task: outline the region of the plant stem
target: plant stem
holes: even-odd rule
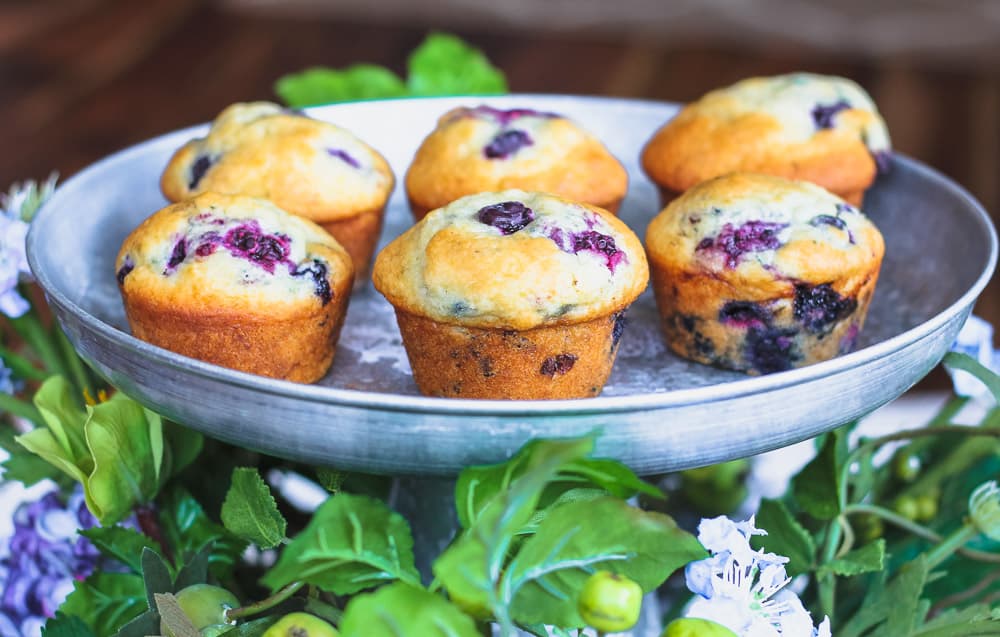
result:
[[[31,310],[20,317],[9,320],[11,324],[21,337],[35,352],[39,357],[48,372],[55,374],[66,374],[60,357],[35,313]]]
[[[305,585],[304,580],[291,583],[280,589],[271,596],[257,602],[238,608],[226,611],[226,618],[230,621],[254,615],[263,612],[280,604],[289,598]]]
[[[864,513],[875,515],[890,523],[930,542],[938,543],[943,541],[944,537],[932,530],[895,513],[895,512],[880,506],[867,504],[852,504],[845,509],[845,515]],[[956,551],[967,558],[979,561],[1000,564],[1000,554],[962,547]]]
[[[978,528],[971,524],[965,524],[950,535],[926,554],[927,564],[928,570],[931,570],[953,554],[970,540],[979,534]]]
[[[0,357],[6,366],[10,368],[16,376],[28,380],[35,380],[39,381],[48,378],[49,374],[35,367],[30,360],[13,352],[6,347],[0,346]]]
[[[986,590],[995,582],[1000,580],[1000,569],[987,574],[987,575],[977,583],[967,589],[942,598],[931,608],[928,614],[928,618],[933,618],[941,612],[947,609],[969,600]]]
[[[9,394],[0,392],[0,412],[7,412],[20,417],[31,421],[37,426],[42,426],[44,421],[40,413],[34,405],[28,402],[15,397]]]
[[[831,572],[817,577],[818,593],[821,614],[833,617],[836,598],[836,584],[835,575]],[[833,560],[839,546],[842,527],[835,521],[830,521],[824,546],[821,564],[825,564]]]
[[[67,368],[76,384],[79,392],[95,396],[94,390],[86,369],[75,349],[59,325],[56,323],[53,330],[55,338],[62,352]]]

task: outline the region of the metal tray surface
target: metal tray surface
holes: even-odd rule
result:
[[[566,401],[495,401],[427,398],[416,391],[390,305],[368,285],[354,293],[332,370],[319,384],[307,386],[249,375],[183,357],[130,337],[112,267],[121,241],[141,220],[167,203],[157,189],[160,172],[176,147],[206,130],[205,125],[171,133],[117,153],[89,167],[66,182],[35,218],[28,240],[29,261],[59,320],[84,358],[112,384],[170,418],[228,442],[308,463],[389,474],[449,476],[470,464],[501,461],[530,438],[576,435],[599,429],[598,454],[622,460],[643,474],[664,472],[751,455],[812,437],[860,416],[900,395],[939,363],[991,275],[997,259],[997,235],[981,206],[963,189],[935,171],[911,159],[896,155],[891,172],[870,189],[863,208],[886,236],[886,258],[858,351],[811,367],[755,378],[683,361],[667,351],[658,330],[655,303],[648,289],[631,308],[616,367],[601,397]],[[620,215],[640,237],[659,208],[656,191],[637,166],[641,146],[678,108],[673,103],[572,96],[514,95],[488,98],[431,98],[351,103],[311,109],[310,115],[348,128],[386,155],[400,182],[416,148],[441,114],[454,106],[487,103],[503,108],[526,107],[566,114],[597,135],[628,168],[631,184]],[[381,246],[413,223],[399,183],[389,203]]]

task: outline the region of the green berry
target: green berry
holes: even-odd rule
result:
[[[853,529],[857,537],[865,543],[875,540],[882,536],[884,532],[884,523],[880,517],[872,514],[865,513],[852,516],[853,524]]]
[[[916,520],[919,513],[919,508],[916,499],[910,496],[899,496],[893,504],[893,510],[901,516],[910,520]]]
[[[261,637],[339,637],[339,633],[332,625],[316,616],[302,612],[294,612],[285,615],[276,623],[266,630]]]
[[[235,630],[233,625],[229,624],[215,624],[205,627],[200,630],[202,637],[219,637],[227,632],[231,630]]]
[[[581,617],[588,625],[601,632],[622,632],[632,627],[638,620],[641,608],[643,592],[637,583],[623,575],[599,570],[589,577],[585,583],[578,599],[578,610]]]
[[[710,620],[695,618],[683,618],[675,620],[668,625],[662,633],[660,637],[737,637],[735,633],[728,628]]]
[[[917,510],[917,520],[924,522],[928,522],[932,520],[937,516],[939,505],[939,497],[931,493],[927,493],[921,495],[916,498]]]
[[[897,451],[893,457],[892,464],[893,474],[900,480],[906,482],[913,482],[919,475],[922,467],[922,463],[919,457],[904,447]]]
[[[174,596],[180,608],[198,631],[217,625],[224,625],[231,626],[234,622],[230,622],[226,616],[226,611],[239,606],[239,601],[230,591],[217,586],[206,584],[195,584],[178,591]],[[161,623],[161,633],[169,636],[170,632],[168,628]]]

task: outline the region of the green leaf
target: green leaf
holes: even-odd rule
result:
[[[268,486],[255,468],[237,467],[232,474],[230,488],[222,505],[221,516],[224,526],[233,533],[265,549],[276,547],[285,539],[287,522],[280,512]]]
[[[201,637],[201,633],[184,612],[173,595],[169,593],[156,593],[154,597],[157,610],[166,629],[166,633],[176,637]]]
[[[607,570],[624,575],[637,582],[645,593],[654,590],[674,571],[692,561],[708,557],[707,553],[694,536],[678,528],[670,517],[659,513],[642,511],[612,496],[596,500],[566,504],[552,511],[540,525],[535,535],[528,539],[510,563],[500,584],[500,602],[510,606],[514,621],[525,624],[541,623],[575,627],[585,625],[577,611],[577,600],[587,578],[596,570]]]
[[[160,622],[159,613],[155,610],[148,610],[121,627],[114,637],[148,637],[152,635],[157,635],[160,631]]]
[[[223,580],[228,578],[247,545],[245,541],[234,535],[221,525],[211,520],[197,501],[184,488],[176,487],[165,492],[158,500],[160,506],[158,518],[168,544],[172,546],[179,556],[198,552],[208,545],[212,546],[209,562],[209,569],[214,576]]]
[[[1,464],[3,468],[3,481],[19,481],[26,486],[31,486],[45,479],[51,479],[63,486],[70,484],[66,474],[54,465],[32,452],[22,445],[17,443],[15,433],[12,427],[0,424],[0,448],[4,449],[9,455],[8,459]]]
[[[903,637],[911,634],[914,626],[920,624],[921,618],[917,617],[920,598],[928,573],[926,561],[922,555],[904,565],[888,584],[878,582],[868,590],[864,602],[853,617],[837,629],[837,637],[859,637],[863,635],[890,637]]]
[[[815,541],[809,533],[792,515],[784,504],[780,500],[763,499],[760,504],[756,517],[756,523],[758,527],[767,531],[767,536],[753,536],[751,543],[757,550],[766,546],[769,551],[789,557],[789,563],[785,566],[789,576],[794,576],[811,571],[814,566],[816,547]]]
[[[884,539],[878,539],[873,542],[852,551],[823,565],[817,570],[820,577],[828,573],[832,573],[840,576],[849,577],[865,573],[881,571],[885,568],[885,548],[886,544]],[[789,575],[795,575],[790,570]]]
[[[499,612],[496,589],[506,558],[516,536],[531,519],[544,489],[568,464],[585,457],[592,451],[594,442],[592,436],[578,439],[550,440],[531,443],[508,463],[499,482],[501,488],[490,488],[490,496],[481,500],[476,496],[478,469],[466,469],[460,474],[458,483],[468,485],[463,489],[467,493],[465,501],[459,499],[460,486],[455,487],[458,507],[469,506],[471,524],[467,531],[454,542],[434,563],[433,572],[445,587],[452,599],[461,599],[467,607],[490,608]],[[501,621],[509,623],[509,618],[498,617]],[[494,483],[492,479],[484,483],[488,487]]]
[[[840,500],[843,487],[841,470],[844,460],[843,447],[840,440],[843,434],[840,430],[835,430],[826,436],[825,442],[816,457],[792,479],[792,488],[796,501],[801,508],[819,520],[831,520],[840,513]]]
[[[977,360],[969,355],[957,352],[948,352],[944,357],[942,362],[946,367],[965,371],[971,374],[983,383],[991,393],[998,404],[1000,404],[1000,376],[991,370],[984,366]]]
[[[162,420],[162,428],[164,445],[162,467],[159,477],[159,486],[161,487],[172,477],[179,473],[193,462],[202,451],[204,440],[203,436],[197,431],[167,420]],[[147,418],[156,414],[146,409]]]
[[[143,579],[139,575],[102,572],[97,572],[85,580],[76,582],[73,590],[60,608],[61,612],[79,617],[97,635],[112,635],[121,627],[134,618],[142,614],[147,608]]]
[[[509,460],[500,464],[470,467],[462,471],[457,481],[455,496],[459,520],[463,528],[469,528],[488,503],[528,469],[530,461],[540,446],[544,446],[547,441],[537,440],[528,443]],[[565,491],[576,488],[594,486],[623,499],[641,492],[660,498],[664,495],[655,487],[644,481],[622,463],[607,459],[579,458],[565,464],[547,486],[540,499],[543,504],[558,500]]]
[[[501,94],[507,92],[507,84],[502,72],[492,65],[482,53],[453,35],[432,32],[425,40],[409,57],[407,85],[413,95]]]
[[[537,510],[527,523],[518,531],[519,535],[530,535],[534,534],[541,523],[548,515],[552,511],[563,505],[576,502],[587,502],[602,498],[607,497],[608,493],[603,489],[581,488],[576,488],[561,492],[559,497],[544,508]]]
[[[994,636],[1000,634],[1000,608],[993,609],[983,604],[978,604],[962,609],[949,609],[944,611],[918,629],[915,633],[915,637],[957,637]]]
[[[333,469],[320,467],[315,470],[317,480],[321,486],[329,492],[334,494],[340,491],[347,476],[347,473]]]
[[[142,552],[147,548],[156,551],[160,548],[152,539],[145,535],[130,529],[119,526],[110,526],[106,527],[95,527],[78,531],[82,535],[88,538],[102,554],[112,557],[128,566],[137,574],[142,572]]]
[[[157,609],[154,594],[174,592],[173,579],[168,564],[154,549],[144,548],[140,557],[144,593],[148,609],[153,610]]]
[[[210,542],[204,546],[188,560],[179,570],[173,584],[173,590],[178,591],[190,585],[205,583],[208,581],[208,569],[210,557],[213,551],[213,544]]]
[[[87,442],[93,458],[94,468],[84,487],[88,507],[104,526],[119,521],[129,514],[135,505],[150,502],[156,494],[159,486],[147,413],[143,406],[118,392],[109,400],[90,408],[90,416],[85,426]]]
[[[68,615],[62,612],[57,612],[55,616],[47,620],[41,632],[42,637],[96,637],[93,632],[80,617],[73,615]]]
[[[245,622],[243,622],[222,634],[226,637],[262,637],[267,631],[272,626],[280,620],[281,616],[277,614]]]
[[[367,64],[357,64],[340,71],[323,67],[316,67],[282,77],[276,83],[274,89],[277,95],[289,106],[295,108],[346,101],[398,97],[407,94],[407,88],[400,78],[390,70],[379,66]]]
[[[339,595],[347,595],[397,579],[419,585],[419,577],[414,564],[413,541],[409,526],[403,517],[389,509],[383,502],[366,497],[343,493],[329,499],[320,506],[307,526],[282,552],[277,563],[261,580],[274,591],[294,581],[304,581]]]
[[[84,427],[87,417],[74,388],[68,380],[61,376],[53,376],[44,382],[35,394],[33,401],[41,414],[49,430],[65,454],[66,459],[87,474],[92,467],[91,460],[86,441]]]
[[[375,593],[356,596],[348,605],[340,629],[341,637],[480,637],[473,620],[440,596],[408,584],[400,582],[382,588]]]

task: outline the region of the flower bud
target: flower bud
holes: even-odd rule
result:
[[[973,522],[980,532],[995,541],[1000,541],[1000,488],[995,481],[989,481],[976,488],[969,497],[969,510]]]

